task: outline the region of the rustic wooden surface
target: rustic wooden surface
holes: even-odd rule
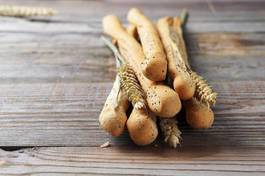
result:
[[[105,1],[58,0],[54,1],[14,0],[0,0],[0,4],[8,4],[55,7],[60,12],[57,16],[46,18],[29,18],[25,19],[6,17],[0,17],[0,147],[0,175],[32,175],[36,176],[51,175],[163,175],[243,175],[265,175],[265,17],[265,1],[247,0],[232,1],[226,0],[183,0],[149,1],[137,0],[123,1],[119,0]],[[98,115],[111,88],[115,75],[114,60],[111,53],[99,39],[101,32],[101,20],[104,15],[112,13],[118,15],[126,22],[125,14],[132,5],[139,7],[154,20],[161,16],[179,14],[182,8],[187,8],[190,13],[190,18],[184,35],[187,40],[191,63],[192,67],[207,79],[219,94],[218,102],[214,110],[216,118],[213,128],[206,130],[191,130],[182,119],[180,124],[183,132],[183,142],[181,147],[175,150],[167,147],[159,140],[154,144],[148,147],[135,147],[128,138],[128,133],[114,139],[101,130],[98,126]],[[102,149],[97,146],[107,141],[111,141],[111,147]]]

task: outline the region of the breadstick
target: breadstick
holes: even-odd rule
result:
[[[212,90],[212,89],[207,83],[204,79],[191,69],[187,55],[187,51],[186,51],[184,42],[183,38],[182,29],[183,26],[187,20],[188,15],[186,11],[183,11],[180,17],[175,17],[173,21],[171,34],[171,38],[176,44],[179,40],[181,44],[182,43],[183,43],[179,48],[179,54],[183,57],[179,57],[185,62],[185,64],[193,82],[194,82],[195,86],[195,90],[194,97],[201,102],[205,104],[209,107],[215,104],[216,103],[217,93]],[[181,48],[182,45],[182,50]]]
[[[173,117],[180,111],[181,107],[181,103],[177,93],[170,88],[160,83],[159,84],[146,78],[141,71],[140,63],[143,61],[144,57],[141,46],[132,36],[128,34],[122,26],[119,20],[116,16],[111,15],[107,16],[103,19],[103,24],[104,32],[112,37],[117,40],[120,51],[127,63],[131,65],[133,69],[136,73],[138,79],[143,89],[147,96],[147,102],[150,109],[153,112],[158,116],[168,118]]]
[[[139,9],[133,8],[129,11],[129,12],[127,17],[128,21],[137,27],[137,31],[142,45],[145,58],[144,62],[142,64],[144,68],[144,75],[149,79],[155,81],[161,81],[165,80],[167,71],[167,65],[166,56],[163,49],[163,46],[160,40],[159,35],[156,29],[156,28],[149,19],[142,14]]]
[[[138,82],[138,80],[133,70],[129,65],[125,64],[119,68],[119,74],[121,81],[121,86],[125,91],[126,89],[127,96],[132,104],[133,106],[133,110],[129,117],[129,119],[127,122],[127,128],[129,132],[129,134],[134,143],[138,145],[147,145],[153,142],[156,138],[158,134],[158,129],[156,123],[156,117],[150,113],[146,106],[145,107],[145,102],[146,102],[144,98],[145,96]]]
[[[187,52],[185,48],[182,31],[182,27],[187,20],[187,13],[185,10],[178,19],[178,17],[174,18],[172,27],[173,26],[174,27],[172,32],[171,33],[171,37],[177,44],[177,41],[183,41],[183,49],[180,48],[179,52],[182,56],[183,62],[185,62],[187,69],[191,76],[192,81],[195,83],[195,93],[193,98],[187,101],[184,101],[184,105],[186,112],[186,118],[187,122],[191,127],[196,128],[209,128],[213,124],[214,118],[214,114],[209,105],[210,103],[215,102],[216,98],[216,94],[212,90],[202,78],[194,72],[192,71],[188,61]]]
[[[175,118],[169,118],[171,119],[163,118],[165,119],[160,119],[159,126],[163,134],[164,140],[168,145],[174,148],[176,148],[179,143],[180,145],[181,136],[180,138],[181,132],[177,126],[177,122]],[[126,29],[127,33],[134,37],[138,42],[138,37],[137,30],[135,25],[130,24]],[[135,139],[135,138],[139,139],[139,137],[134,137],[134,141]],[[149,137],[153,135],[148,135]],[[145,138],[145,140],[147,139],[149,138]],[[152,141],[151,139],[150,141]],[[128,122],[127,123],[128,125]],[[150,131],[149,132],[150,134]]]
[[[189,125],[193,128],[200,129],[204,129],[209,128],[212,126],[214,119],[214,115],[213,111],[204,104],[200,102],[194,98],[184,102],[184,106],[186,111],[186,120]]]
[[[129,134],[134,143],[138,145],[147,145],[151,143],[155,140],[158,135],[158,130],[155,116],[151,115],[151,113],[144,109],[138,109],[134,108],[128,120],[127,121],[127,128],[129,132]]]
[[[132,24],[129,24],[126,29],[127,33],[134,37],[138,42],[139,37],[138,39],[139,36],[138,35],[136,26]]]
[[[121,89],[125,91],[127,96],[129,100],[133,106],[133,110],[129,118],[130,119],[127,124],[130,136],[135,143],[139,145],[146,145],[154,141],[158,134],[158,130],[155,122],[156,118],[151,114],[145,105],[145,96],[143,91],[133,70],[130,66],[125,63],[124,59],[119,52],[115,45],[111,43],[112,42],[103,37],[102,36],[102,39],[105,43],[111,50],[114,54],[116,59],[116,65],[119,69],[118,73],[120,80],[120,85]]]
[[[165,17],[158,20],[157,27],[164,46],[167,55],[168,67],[168,72],[170,77],[173,82],[173,86],[176,91],[179,95],[181,100],[187,100],[191,98],[194,94],[195,89],[195,85],[192,80],[186,66],[184,61],[182,60],[186,59],[186,55],[185,53],[186,51],[184,42],[182,38],[178,36],[176,45],[172,40],[170,34],[173,26],[174,19],[170,17]]]
[[[109,133],[114,136],[118,136],[122,134],[124,130],[126,124],[127,118],[126,112],[128,108],[129,104],[129,102],[125,93],[121,88],[120,90],[120,83],[119,78],[117,75],[112,89],[104,105],[99,117],[100,126],[106,131]]]
[[[156,138],[158,134],[158,131],[156,123],[156,117],[152,115],[146,107],[145,104],[144,94],[142,91],[142,89],[138,83],[137,77],[136,76],[132,68],[126,64],[122,65],[119,70],[119,74],[121,81],[121,86],[126,92],[129,99],[133,106],[133,110],[127,122],[127,128],[129,132],[129,134],[134,143],[138,145],[147,145],[153,142]]]

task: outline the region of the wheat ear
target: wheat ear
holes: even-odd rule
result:
[[[174,148],[176,148],[179,143],[180,145],[181,136],[181,132],[178,127],[176,119],[172,118],[174,119],[160,119],[160,124],[159,122],[160,128],[164,136],[164,141],[170,146]]]
[[[196,73],[197,72],[191,71],[190,70],[190,74],[192,79],[195,84],[196,87],[194,97],[199,101],[205,104],[209,107],[215,105],[217,97],[217,93],[212,90],[211,86],[209,86],[204,78]]]
[[[39,7],[34,7],[18,6],[0,5],[0,16],[4,16],[21,17],[39,16],[51,16],[56,14],[58,12],[51,8]]]
[[[129,100],[136,109],[139,109],[146,108],[146,104],[144,90],[143,92],[142,88],[139,83],[135,73],[133,69],[127,64],[125,62],[123,58],[120,54],[118,50],[110,41],[103,37],[102,38],[103,40],[107,46],[111,49],[114,54],[117,61],[116,63],[119,63],[118,67],[119,67],[118,71],[118,75],[119,75],[121,87],[124,89]]]
[[[121,83],[121,87],[125,90],[129,100],[133,105],[135,108],[139,109],[146,108],[145,101],[145,95],[139,83],[134,71],[133,70],[129,65],[125,64],[120,67],[118,71]]]

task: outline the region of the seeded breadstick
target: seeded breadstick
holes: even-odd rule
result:
[[[181,132],[178,127],[177,122],[178,121],[174,118],[166,119],[168,118],[162,118],[164,119],[160,119],[159,124],[160,129],[163,134],[164,140],[168,145],[174,148],[176,148],[179,143],[180,145],[181,136]],[[127,32],[131,35],[136,39],[139,37],[136,35],[134,35],[138,33],[137,32],[136,28],[134,25],[130,24],[129,27],[126,28]]]
[[[148,79],[155,81],[161,81],[165,80],[167,71],[167,65],[166,56],[163,49],[163,46],[160,40],[159,35],[156,29],[156,28],[148,18],[141,13],[139,9],[133,8],[129,11],[129,12],[127,17],[128,21],[137,27],[137,31],[143,48],[143,51],[145,56],[145,60],[141,64],[143,68],[144,74]]]
[[[181,50],[186,52],[179,53],[184,57],[181,57],[185,63],[188,70],[191,76],[192,80],[195,84],[195,93],[193,98],[187,101],[184,101],[184,105],[186,112],[186,118],[187,122],[191,127],[196,128],[207,128],[211,127],[214,120],[214,114],[209,105],[213,103],[215,103],[216,97],[216,93],[213,92],[209,85],[205,82],[203,78],[201,77],[196,73],[192,71],[188,61],[187,54],[186,50]],[[179,19],[178,17],[174,18],[173,24],[174,28],[171,32],[171,37],[174,42],[177,43],[177,41],[182,40],[184,44],[182,30],[182,26],[186,20],[187,16],[187,13],[184,12]]]
[[[120,79],[121,78],[117,75],[110,93],[104,105],[99,117],[100,126],[106,131],[112,135],[114,136],[118,136],[122,134],[125,128],[127,117],[126,112],[129,106],[129,102],[127,97],[126,95],[126,91],[121,86]],[[103,37],[101,38],[104,42],[111,50],[114,54],[116,59],[116,68],[118,68],[121,66],[122,62],[121,60],[118,60],[116,52],[119,50],[115,50],[115,46],[110,41]]]
[[[125,64],[126,65],[121,66],[119,70],[119,74],[121,81],[121,87],[125,90],[130,101],[133,105],[133,110],[131,113],[127,122],[127,128],[129,132],[129,134],[134,143],[138,145],[147,145],[153,142],[156,138],[158,134],[158,131],[156,123],[156,117],[149,112],[148,108],[146,108],[145,101],[145,96],[142,89],[138,83],[138,81],[136,75],[135,75],[133,70],[129,65]]]
[[[181,105],[178,95],[175,91],[168,87],[160,83],[159,84],[146,78],[142,73],[140,64],[144,59],[144,55],[142,49],[140,45],[132,36],[128,34],[122,26],[119,20],[116,16],[110,15],[103,18],[103,24],[104,32],[112,37],[117,40],[120,51],[127,63],[131,65],[133,69],[136,73],[138,79],[147,97],[147,102],[150,109],[153,112],[158,116],[168,118],[173,117],[180,111]]]
[[[171,35],[171,30],[173,30],[174,19],[170,17],[166,17],[159,19],[157,25],[159,33],[161,38],[167,55],[168,67],[168,72],[173,84],[173,86],[176,91],[179,95],[181,100],[186,100],[191,98],[194,94],[195,88],[195,84],[194,84],[188,71],[186,65],[184,61],[182,61],[186,59],[186,50],[184,42],[182,38],[177,35],[176,34],[175,41],[172,40]],[[174,29],[177,30],[179,29]]]
[[[127,118],[126,112],[128,108],[129,104],[129,102],[125,93],[120,87],[120,84],[119,77],[117,76],[114,83],[113,87],[107,99],[99,117],[100,126],[106,131],[112,135],[114,136],[118,136],[122,134],[124,130],[126,124]]]
[[[183,62],[185,62],[187,69],[191,76],[191,78],[195,85],[195,92],[194,97],[201,102],[205,104],[209,107],[215,104],[217,95],[207,83],[204,79],[191,69],[188,59],[183,38],[182,30],[182,26],[184,25],[187,20],[188,15],[186,11],[183,11],[183,12],[180,17],[175,17],[173,21],[171,33],[171,39],[175,42],[173,43],[178,43],[179,41],[183,41],[180,43],[184,43],[182,45],[182,50],[180,46],[179,54],[182,56]]]
[[[156,121],[156,117],[150,113],[148,109],[145,104],[145,97],[142,89],[139,84],[136,76],[133,70],[130,66],[125,63],[124,59],[119,52],[115,45],[108,40],[104,37],[101,37],[107,46],[111,49],[114,54],[116,59],[117,67],[119,67],[118,75],[119,75],[121,87],[121,91],[125,90],[126,94],[133,106],[132,114],[131,113],[127,122],[127,127],[130,135],[135,144],[140,145],[145,145],[149,144],[155,140],[158,134],[158,130],[155,121]]]

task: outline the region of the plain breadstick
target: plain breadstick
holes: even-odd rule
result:
[[[172,80],[174,89],[176,90],[182,100],[187,100],[191,98],[194,94],[195,88],[195,84],[194,84],[188,71],[187,70],[184,60],[186,60],[186,51],[184,42],[182,38],[176,34],[177,39],[175,39],[179,42],[174,44],[171,38],[171,31],[173,27],[174,19],[170,17],[166,17],[159,19],[157,25],[159,33],[161,38],[167,55],[168,67],[168,72],[171,79]]]
[[[165,80],[167,71],[167,65],[166,56],[164,52],[162,43],[160,40],[159,35],[156,29],[156,28],[148,18],[141,13],[139,9],[133,8],[128,12],[127,20],[131,23],[137,27],[137,31],[143,48],[143,51],[145,55],[145,59],[143,63],[141,64],[144,66],[145,76],[149,79],[155,81],[161,81]]]
[[[173,117],[180,111],[181,107],[181,103],[178,94],[173,90],[167,86],[163,85],[164,84],[159,84],[146,78],[141,71],[140,63],[144,60],[144,55],[142,49],[140,45],[132,36],[128,34],[122,26],[119,20],[116,16],[111,15],[107,16],[103,19],[103,24],[104,32],[112,37],[117,40],[120,51],[126,61],[131,65],[133,69],[136,73],[138,79],[143,89],[147,96],[147,102],[150,109],[153,112],[158,116],[168,118]]]
[[[117,75],[112,89],[107,99],[99,117],[100,126],[106,131],[109,133],[114,136],[118,136],[122,134],[124,130],[126,124],[127,118],[126,112],[128,108],[129,104],[129,102],[125,93],[124,90],[120,89],[120,85],[118,76]]]

